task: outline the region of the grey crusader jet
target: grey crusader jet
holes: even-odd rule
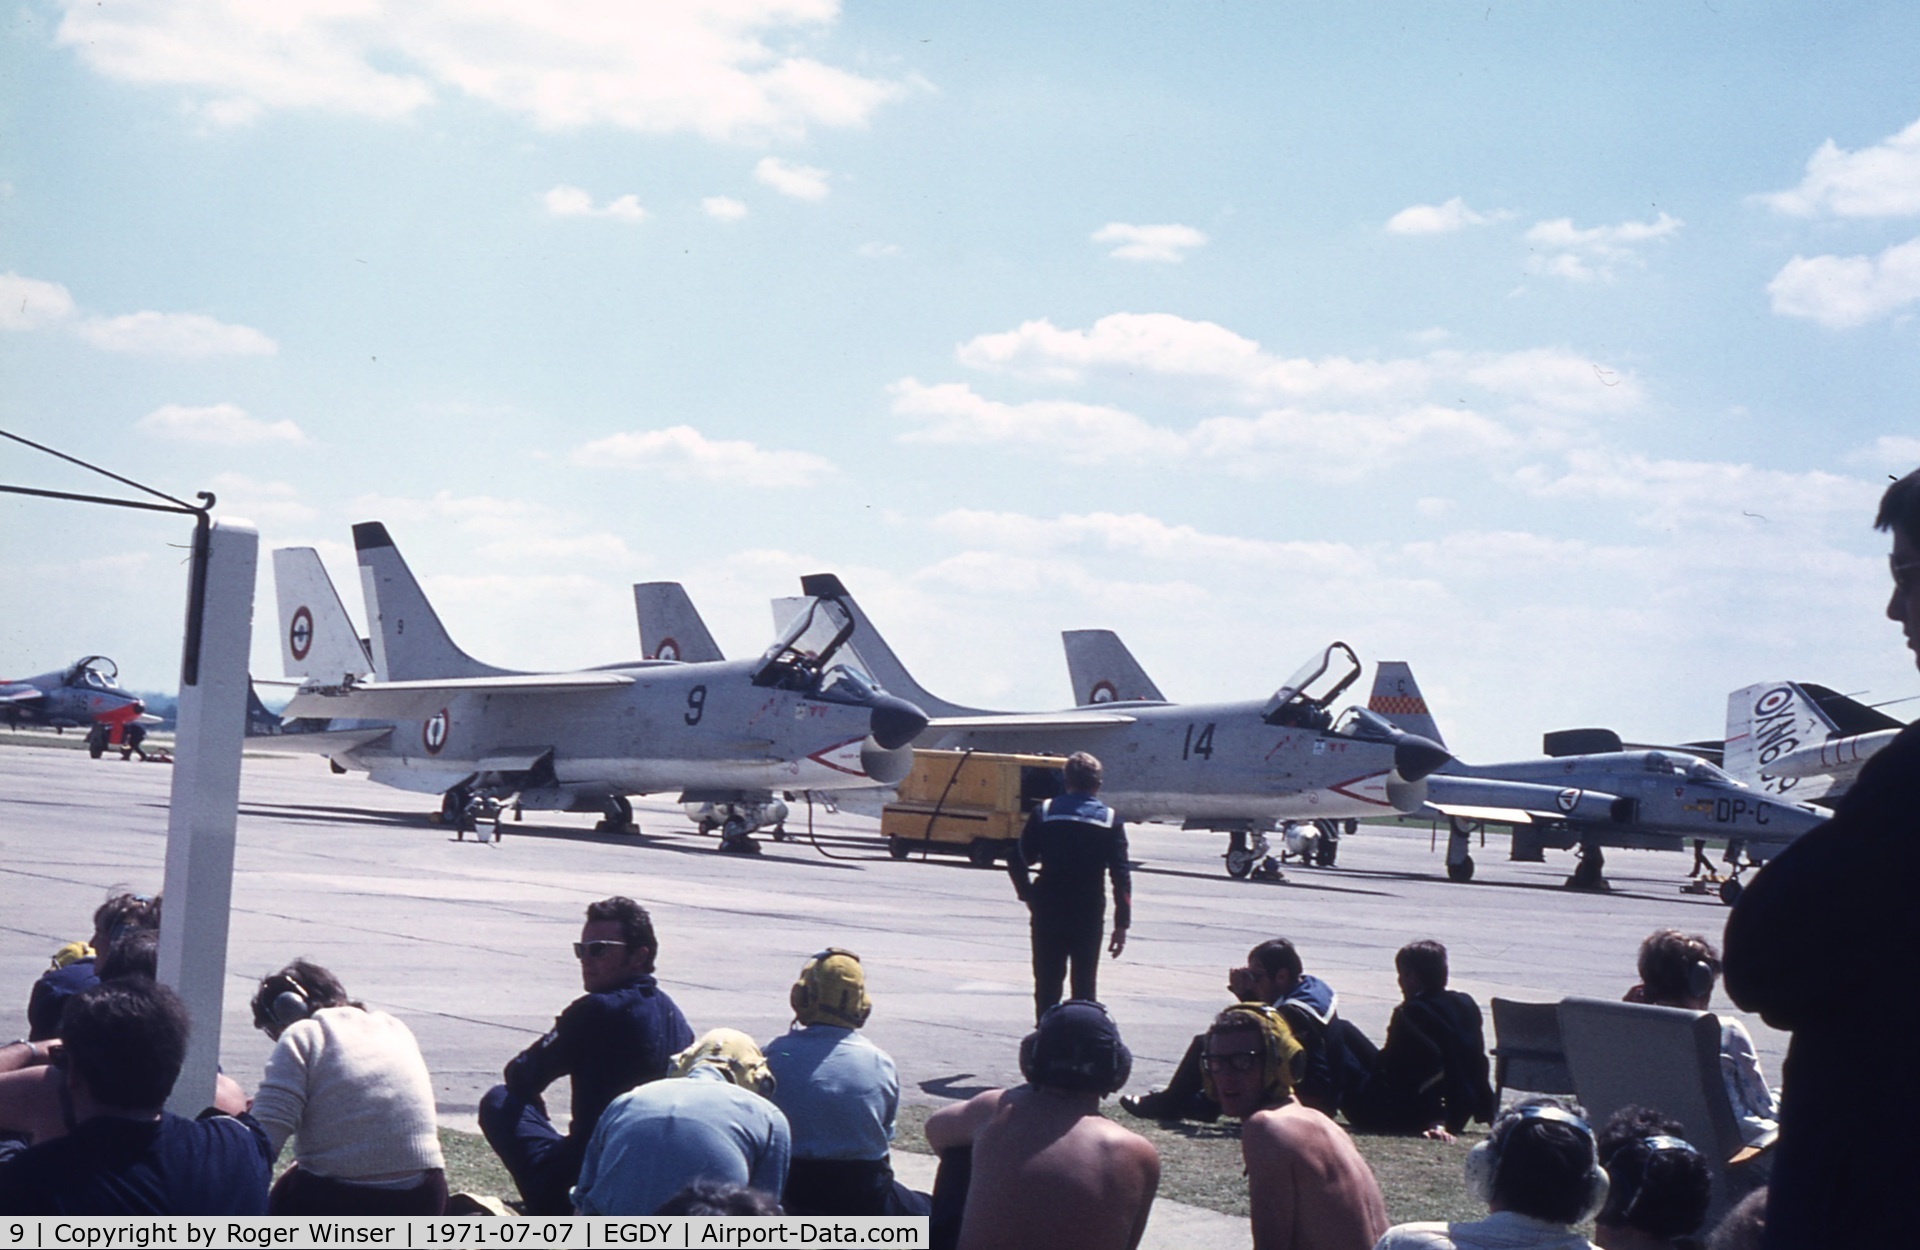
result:
[[[464,825],[482,803],[538,810],[603,811],[603,828],[634,832],[629,795],[680,790],[682,802],[728,803],[721,849],[752,850],[753,811],[773,813],[775,792],[830,791],[892,783],[911,767],[910,744],[928,722],[920,708],[885,692],[848,660],[855,624],[838,581],[830,576],[804,577],[805,607],[763,656],[753,660],[694,663],[637,661],[566,673],[531,673],[485,665],[455,646],[380,522],[353,527],[371,629],[371,675],[355,672],[367,658],[338,602],[310,550],[292,562],[308,566],[308,578],[280,596],[283,658],[289,675],[307,679],[284,712],[290,718],[358,719],[346,732],[376,736],[328,754],[385,785],[443,796],[442,814]]]
[[[1444,748],[1357,706],[1335,716],[1331,706],[1362,671],[1354,652],[1341,641],[1326,646],[1265,701],[1183,705],[1139,698],[1120,699],[1049,713],[1002,713],[966,707],[937,698],[919,686],[850,596],[842,600],[858,629],[851,647],[885,688],[910,699],[935,717],[915,744],[931,748],[1062,754],[1089,750],[1106,764],[1102,798],[1127,820],[1178,819],[1185,828],[1227,832],[1231,841],[1224,858],[1229,875],[1244,879],[1268,856],[1267,834],[1289,821],[1330,820],[1417,810],[1425,803],[1424,778],[1450,758]],[[776,604],[776,620],[791,608]]]

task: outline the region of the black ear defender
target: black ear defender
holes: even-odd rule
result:
[[[283,972],[264,978],[253,999],[252,1008],[255,1027],[276,1039],[286,1028],[299,1021],[310,1017],[316,1009],[309,991],[293,975]]]
[[[1687,985],[1690,997],[1698,999],[1710,997],[1717,980],[1717,974],[1711,964],[1704,960],[1696,959],[1689,964],[1687,971]]]
[[[1069,1000],[1047,1009],[1035,1030],[1023,1039],[1019,1051],[1020,1071],[1030,1084],[1078,1092],[1095,1092],[1104,1096],[1123,1088],[1131,1076],[1132,1054],[1121,1040],[1118,1028],[1103,1005],[1091,1000]]]
[[[1612,1152],[1607,1165],[1612,1182],[1612,1194],[1602,1215],[1607,1223],[1622,1226],[1632,1225],[1655,1173],[1669,1173],[1667,1184],[1672,1185],[1672,1170],[1696,1166],[1704,1170],[1705,1166],[1700,1151],[1684,1138],[1668,1135],[1655,1135],[1627,1141]],[[1699,1209],[1692,1213],[1694,1226],[1705,1216],[1710,1194],[1704,1185],[1699,1191]]]
[[[1592,1163],[1586,1178],[1585,1203],[1576,1224],[1588,1221],[1605,1205],[1610,1183],[1608,1174],[1598,1161],[1596,1140],[1590,1125],[1579,1115],[1551,1103],[1525,1104],[1500,1116],[1488,1137],[1471,1150],[1464,1165],[1466,1185],[1470,1193],[1479,1201],[1490,1205],[1497,1187],[1498,1177],[1512,1135],[1529,1123],[1554,1123],[1573,1129],[1586,1143]]]

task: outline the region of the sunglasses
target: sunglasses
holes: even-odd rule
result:
[[[587,942],[573,942],[573,949],[576,959],[582,960],[602,957],[613,951],[627,949],[628,944],[624,941],[606,940],[598,940]]]
[[[1221,1055],[1212,1053],[1205,1056],[1202,1061],[1207,1071],[1217,1074],[1221,1072],[1230,1072],[1243,1075],[1251,1073],[1262,1063],[1263,1055],[1261,1051],[1254,1050]]]

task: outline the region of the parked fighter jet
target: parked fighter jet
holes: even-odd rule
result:
[[[1827,817],[1821,810],[1747,787],[1702,757],[1658,749],[1577,754],[1476,766],[1454,760],[1428,778],[1428,805],[1449,819],[1450,835],[1446,863],[1449,880],[1468,881],[1475,870],[1468,843],[1475,826],[1496,822],[1512,825],[1516,858],[1537,858],[1542,847],[1580,848],[1580,861],[1567,883],[1574,888],[1604,888],[1604,846],[1679,850],[1688,839],[1726,839],[1732,872],[1720,885],[1722,898],[1731,904],[1741,890],[1739,872],[1764,860]],[[1438,732],[1408,665],[1392,660],[1380,664],[1369,705],[1376,713],[1409,729],[1419,726],[1438,741]]]
[[[1854,781],[1867,760],[1893,740],[1905,725],[1884,713],[1816,684],[1781,681],[1759,683],[1729,694],[1724,765],[1735,778],[1769,794],[1832,807]]]
[[[1425,802],[1423,779],[1449,757],[1443,748],[1359,707],[1334,716],[1333,704],[1358,676],[1362,667],[1347,644],[1335,641],[1316,654],[1267,700],[1205,705],[1136,700],[1105,702],[1047,714],[994,712],[953,704],[928,693],[914,680],[850,596],[843,601],[858,630],[851,647],[884,688],[912,701],[935,717],[915,743],[920,747],[1059,754],[1088,750],[1108,766],[1101,798],[1128,820],[1179,819],[1186,828],[1227,831],[1226,869],[1235,878],[1246,878],[1269,854],[1267,835],[1287,822],[1415,811]]]
[[[12,726],[43,726],[61,730],[86,726],[89,753],[98,760],[109,746],[121,747],[126,754],[139,749],[146,732],[144,725],[161,723],[158,717],[146,715],[144,701],[119,687],[116,663],[105,656],[89,655],[64,668],[13,681],[0,680],[0,721]]]
[[[846,659],[845,648],[856,629],[836,578],[805,577],[806,608],[763,656],[751,661],[692,663],[641,661],[567,673],[529,673],[483,665],[453,644],[382,524],[353,527],[372,633],[371,679],[336,595],[308,582],[281,596],[283,657],[289,675],[308,679],[285,710],[294,717],[361,717],[379,735],[332,758],[397,788],[442,794],[442,816],[464,824],[482,807],[605,812],[604,828],[634,832],[629,795],[679,789],[682,801],[728,803],[721,849],[752,850],[752,828],[777,820],[775,791],[830,790],[887,783],[903,775],[912,762],[909,744],[928,721],[918,708],[881,690]],[[310,551],[296,563],[319,569]]]

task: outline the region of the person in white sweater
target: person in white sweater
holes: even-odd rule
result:
[[[277,1154],[294,1137],[295,1161],[272,1188],[269,1211],[275,1215],[440,1215],[448,1198],[432,1082],[415,1038],[402,1021],[350,999],[338,979],[324,967],[299,959],[262,981],[252,1003],[255,1025],[277,1042],[251,1108]]]

